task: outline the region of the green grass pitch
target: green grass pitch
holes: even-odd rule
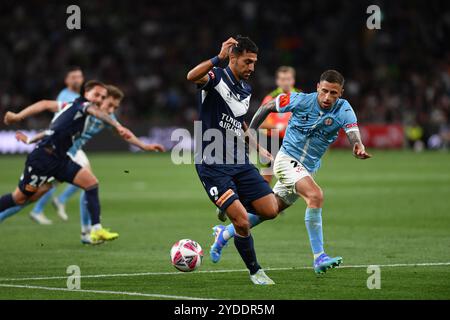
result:
[[[253,286],[232,242],[225,250],[221,262],[215,265],[209,261],[209,247],[212,241],[211,227],[218,223],[214,207],[207,197],[198,179],[193,165],[173,165],[168,154],[88,154],[100,184],[103,225],[121,233],[118,240],[99,246],[82,246],[79,239],[78,195],[68,202],[69,222],[59,221],[53,208],[49,206],[45,214],[55,222],[52,226],[39,226],[28,218],[30,207],[0,224],[0,299],[169,299],[179,297],[225,299],[450,299],[450,155],[446,153],[424,153],[373,151],[375,158],[359,162],[347,151],[332,150],[325,157],[316,179],[324,191],[325,199],[323,214],[325,249],[331,255],[340,255],[345,259],[342,267],[317,277],[311,269],[312,257],[304,223],[304,202],[300,201],[275,220],[266,222],[253,230],[258,260],[277,285],[268,287]],[[173,242],[183,238],[190,238],[200,242],[205,252],[203,264],[197,272],[180,273],[169,264],[169,251]],[[2,156],[0,160],[0,194],[10,192],[16,185],[24,164],[25,156]],[[81,291],[67,291],[66,269],[71,264],[81,268]],[[381,289],[367,289],[367,265],[381,265]]]

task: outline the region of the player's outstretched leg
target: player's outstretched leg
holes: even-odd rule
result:
[[[323,192],[311,177],[306,177],[296,182],[296,189],[305,200],[307,204],[307,208],[305,214],[305,224],[308,234],[312,251],[314,256],[313,269],[318,274],[325,273],[328,269],[338,267],[343,261],[342,257],[329,257],[324,251],[323,241],[322,218]]]
[[[65,189],[58,197],[54,198],[52,202],[55,207],[57,211],[58,216],[64,221],[68,221],[68,216],[66,212],[66,203],[70,197],[71,197],[80,189],[76,186],[71,184],[69,184]]]
[[[214,226],[213,229],[214,242],[211,247],[210,254],[211,262],[215,263],[219,262],[222,253],[222,249],[228,244],[228,240],[235,236],[235,229],[233,224],[226,225],[228,226],[218,225]],[[247,214],[249,223],[251,228],[259,224],[264,220],[257,215],[248,212]]]
[[[248,221],[251,229],[266,220],[275,218],[278,212],[280,212],[289,206],[289,205],[285,203],[277,196],[270,194],[251,202],[254,209],[261,213],[263,217],[262,216],[247,212]],[[218,225],[213,228],[213,235],[216,239],[211,247],[210,256],[212,262],[216,263],[221,259],[222,250],[226,245],[229,239],[235,236],[235,228],[233,224],[230,224],[226,226]]]
[[[333,268],[339,266],[342,262],[342,257],[335,257],[331,258],[324,252],[323,245],[323,241],[322,220],[321,216],[322,208],[307,208],[305,215],[305,223],[308,233],[312,250],[314,255],[314,265],[313,263],[314,271],[318,274],[325,273],[328,269]]]
[[[24,194],[18,187],[14,192],[6,194],[0,197],[0,211],[2,219],[0,219],[0,223],[4,219],[18,212],[29,203],[29,200],[34,201],[33,194],[30,195]],[[36,192],[34,194],[36,196],[42,196],[42,193],[44,193],[48,190],[45,186]]]
[[[87,169],[83,167],[76,175],[73,181],[74,184],[85,190],[85,196],[87,204],[87,208],[90,214],[91,222],[92,226],[90,235],[92,243],[98,243],[101,241],[109,241],[117,239],[119,236],[119,234],[108,230],[103,228],[100,222],[100,205],[98,193],[98,181],[92,173]]]
[[[250,232],[250,226],[245,209],[239,200],[235,200],[226,210],[228,216],[232,222],[236,230],[234,240],[235,246],[248,269],[250,273],[250,278],[253,283],[259,285],[270,285],[274,283],[264,272],[257,260],[254,245],[253,238]]]
[[[48,225],[52,224],[52,221],[46,217],[44,213],[44,209],[45,207],[52,197],[56,190],[56,186],[53,186],[52,188],[39,198],[35,205],[30,213],[30,217],[31,219],[39,224],[44,225]]]
[[[90,214],[87,208],[87,203],[84,190],[82,191],[80,195],[80,213],[81,235],[81,242],[84,244],[93,244],[91,240],[90,234],[91,230],[91,223]]]
[[[11,192],[0,197],[0,212],[2,212],[10,208],[17,206],[17,205],[13,197],[13,195]]]
[[[25,206],[26,205],[19,205],[7,209],[1,212],[0,213],[0,223],[4,221],[6,219],[12,216],[22,210]]]

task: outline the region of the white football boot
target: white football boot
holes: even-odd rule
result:
[[[267,276],[263,270],[264,269],[259,269],[255,274],[251,275],[250,276],[251,281],[255,284],[258,285],[274,285],[275,283],[274,281]]]
[[[30,214],[29,214],[31,219],[39,224],[44,225],[51,225],[52,223],[52,221],[45,216],[44,213],[36,213],[30,212]]]
[[[65,210],[65,205],[59,202],[57,198],[53,198],[52,203],[56,209],[57,211],[58,216],[64,221],[66,221],[68,220],[68,216]]]

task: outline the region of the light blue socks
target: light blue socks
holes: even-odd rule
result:
[[[323,245],[322,217],[321,216],[322,208],[307,208],[305,214],[305,222],[306,228],[308,232],[309,237],[311,246],[314,256],[319,255],[324,252]]]
[[[91,220],[89,211],[87,207],[87,202],[85,197],[85,193],[83,190],[80,195],[80,214],[81,232],[84,233],[89,232],[91,227]]]
[[[81,189],[76,186],[71,184],[69,184],[65,189],[62,194],[58,196],[58,200],[61,204],[65,204],[71,196],[72,196],[79,190]]]
[[[45,207],[52,197],[56,190],[56,186],[53,186],[50,190],[45,193],[36,203],[32,211],[32,214],[35,215],[39,214],[43,212]]]

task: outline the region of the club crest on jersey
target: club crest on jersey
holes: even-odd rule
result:
[[[324,120],[324,124],[327,126],[328,126],[332,125],[334,121],[333,120],[332,118],[327,118]]]

